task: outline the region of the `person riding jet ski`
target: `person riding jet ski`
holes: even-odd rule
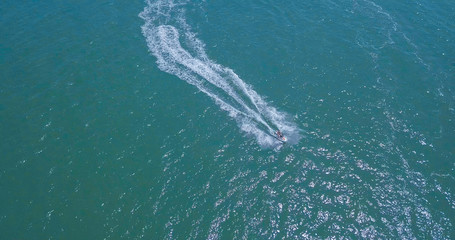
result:
[[[284,141],[282,142],[286,142],[287,141],[286,136],[285,138],[282,132],[278,130],[276,133],[279,140]]]
[[[284,137],[281,131],[277,131],[276,133],[277,135],[280,139]]]

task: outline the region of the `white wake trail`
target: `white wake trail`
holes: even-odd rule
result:
[[[161,70],[174,75],[194,86],[211,98],[223,110],[229,113],[229,116],[236,120],[241,130],[254,136],[261,146],[272,146],[277,143],[273,136],[275,130],[279,129],[286,135],[291,136],[295,143],[300,139],[299,130],[294,123],[286,120],[286,114],[268,105],[266,101],[237,75],[233,70],[218,64],[209,59],[204,49],[205,45],[192,32],[184,17],[184,8],[186,2],[175,2],[171,0],[159,0],[153,2],[147,0],[147,5],[140,16],[146,21],[141,30],[146,38],[149,49],[156,58],[158,66]],[[185,41],[188,50],[182,46],[181,41]],[[182,36],[178,29],[183,32]]]

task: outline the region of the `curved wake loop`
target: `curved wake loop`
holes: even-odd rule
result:
[[[151,52],[157,59],[158,66],[161,70],[174,75],[196,87],[212,99],[237,122],[241,130],[255,137],[258,143],[264,147],[271,147],[278,144],[274,132],[279,129],[287,136],[290,143],[297,143],[300,138],[299,130],[293,122],[287,120],[287,114],[280,112],[275,108],[268,105],[268,103],[247,84],[238,77],[233,70],[218,64],[208,58],[205,52],[203,43],[191,31],[184,18],[184,9],[185,3],[175,3],[171,0],[159,0],[154,2],[148,1],[144,11],[140,13],[140,17],[144,19],[145,23],[142,27],[142,31],[147,40],[147,44]],[[181,45],[181,40],[185,43],[185,47]]]

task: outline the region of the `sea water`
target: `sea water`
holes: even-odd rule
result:
[[[346,1],[258,1],[242,0],[220,1],[160,0],[119,2],[110,0],[92,1],[32,1],[18,2],[8,0],[0,2],[0,239],[339,239],[454,239],[455,228],[455,2],[446,0],[406,2],[368,0]],[[274,138],[278,129],[290,140],[284,144]]]

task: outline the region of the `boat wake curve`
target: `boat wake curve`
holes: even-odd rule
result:
[[[231,69],[221,65],[209,59],[204,49],[205,45],[199,40],[186,23],[184,15],[184,7],[186,2],[177,3],[171,0],[159,0],[154,2],[148,1],[144,11],[140,13],[140,17],[144,19],[145,23],[142,27],[142,32],[146,39],[149,50],[157,59],[157,63],[160,70],[176,76],[197,88],[211,98],[220,108],[228,113],[238,124],[241,130],[254,137],[261,146],[268,147],[276,145],[277,141],[274,135],[275,129],[280,129],[288,138],[290,143],[297,143],[300,137],[299,130],[293,122],[289,121],[286,113],[282,112],[271,106],[255,91],[247,84]]]

